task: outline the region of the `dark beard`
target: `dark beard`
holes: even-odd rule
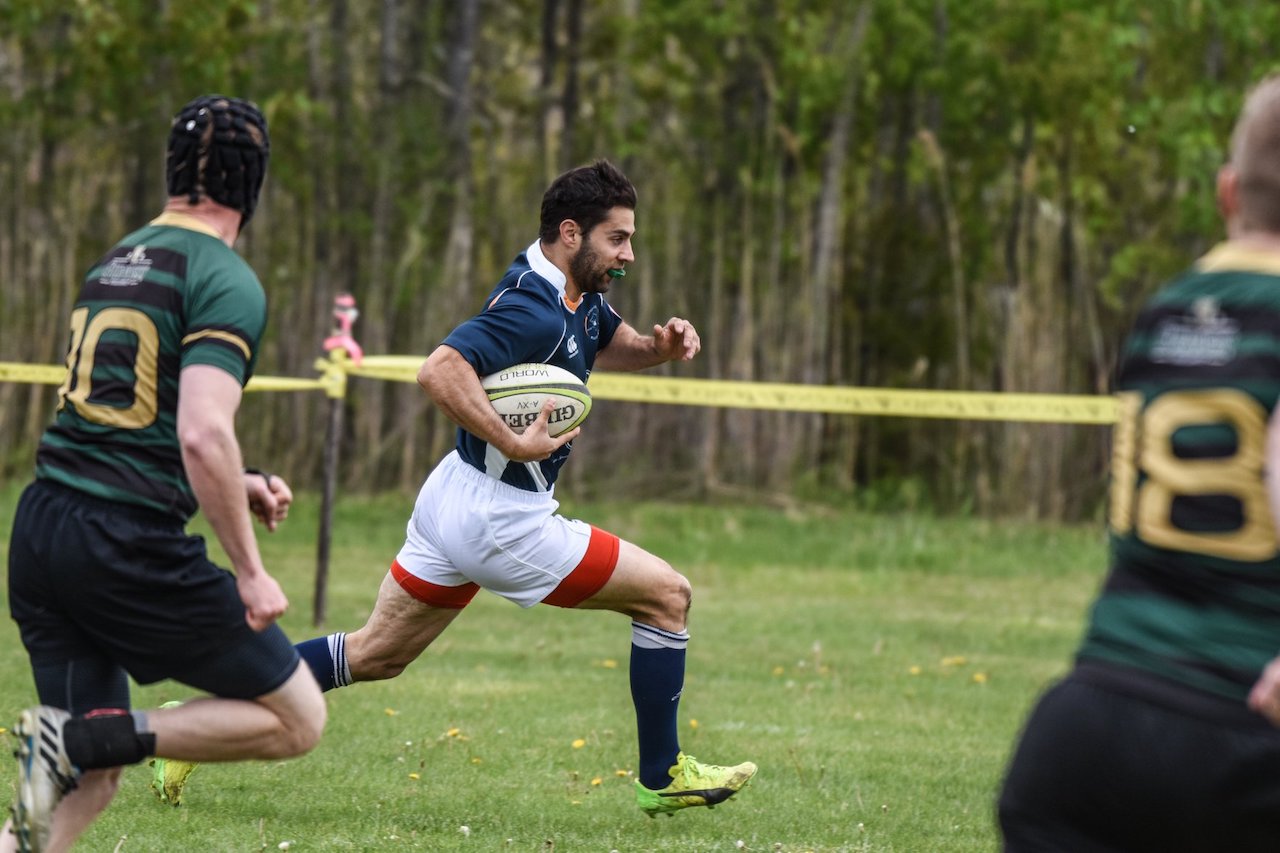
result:
[[[599,256],[589,244],[584,241],[583,245],[575,255],[570,259],[569,270],[571,278],[583,293],[603,293],[608,290],[610,282],[607,267],[600,263]]]

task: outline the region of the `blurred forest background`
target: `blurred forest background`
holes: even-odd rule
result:
[[[354,293],[362,311],[355,333],[368,353],[424,354],[478,305],[515,254],[535,238],[541,191],[563,169],[603,156],[621,165],[639,188],[637,261],[609,299],[639,330],[678,314],[699,325],[705,350],[697,361],[659,371],[690,377],[932,389],[1106,394],[1117,347],[1142,297],[1221,238],[1212,187],[1245,88],[1276,65],[1280,4],[1256,0],[539,0],[0,0],[0,361],[62,362],[68,313],[84,269],[113,242],[157,213],[164,199],[163,154],[169,116],[194,95],[215,91],[255,99],[269,117],[274,154],[259,213],[238,246],[265,282],[271,317],[259,374],[312,377],[337,292]],[[1108,431],[1098,427],[839,417],[600,403],[564,477],[572,495],[826,497],[1060,518],[1093,514],[1102,498]],[[345,490],[414,489],[453,435],[416,386],[354,379],[347,402],[340,477]],[[239,420],[247,458],[308,487],[319,483],[327,401],[319,393],[249,394]],[[53,387],[0,383],[0,477],[26,477],[55,396]]]

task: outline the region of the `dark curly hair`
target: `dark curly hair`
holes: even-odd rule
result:
[[[550,243],[557,239],[560,223],[567,219],[575,221],[586,234],[607,217],[609,211],[616,206],[635,210],[637,200],[635,188],[622,172],[607,160],[601,159],[591,164],[567,171],[555,179],[542,198],[539,236],[542,241]]]
[[[251,220],[266,173],[270,147],[265,117],[253,102],[214,94],[198,97],[184,106],[173,120],[169,135],[166,168],[167,189],[170,196],[186,195],[194,205],[204,196],[242,213],[241,228]]]

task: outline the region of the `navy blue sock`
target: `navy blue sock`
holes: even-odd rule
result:
[[[301,657],[311,670],[322,691],[328,691],[337,687],[348,686],[352,681],[345,654],[345,633],[336,633],[326,636],[304,641],[295,645]]]
[[[677,712],[684,679],[687,632],[676,634],[633,622],[633,638],[630,667],[631,692],[636,713],[639,748],[639,782],[651,790],[660,790],[671,783],[669,768],[675,763],[679,750]]]

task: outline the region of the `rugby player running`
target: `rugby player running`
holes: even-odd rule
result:
[[[650,816],[696,806],[715,806],[740,790],[757,771],[751,762],[726,767],[702,763],[680,750],[676,716],[684,680],[691,584],[666,561],[600,528],[558,515],[553,486],[581,427],[554,438],[547,433],[550,400],[534,423],[518,435],[493,411],[479,378],[518,363],[541,361],[566,369],[585,381],[593,369],[633,371],[696,356],[701,345],[693,324],[676,316],[643,336],[622,320],[605,299],[606,290],[632,260],[636,197],[633,185],[614,165],[602,160],[560,175],[543,194],[539,238],[517,256],[478,314],[454,329],[419,369],[418,381],[432,400],[458,425],[456,449],[441,461],[420,490],[403,545],[381,584],[374,611],[361,629],[306,641],[298,647],[324,689],[398,676],[463,610],[482,586],[524,608],[541,603],[559,607],[620,612],[631,620],[630,682],[639,738],[638,806]]]
[[[35,481],[21,494],[7,555],[10,610],[29,655],[40,705],[25,710],[17,723],[19,778],[11,819],[0,838],[0,851],[65,851],[115,797],[123,766],[154,755],[189,762],[287,758],[306,752],[318,741],[327,719],[324,697],[276,620],[287,608],[286,596],[261,563],[250,513],[273,529],[286,513],[292,496],[282,478],[244,471],[234,425],[243,387],[253,371],[266,319],[265,293],[250,266],[231,248],[255,209],[270,154],[266,122],[255,104],[213,94],[191,101],[172,119],[167,154],[168,201],[160,217],[122,239],[89,270],[69,319],[68,374],[59,391],[59,408],[37,451]],[[170,678],[211,694],[174,708],[130,712],[129,676],[144,684]],[[234,567],[234,575],[209,562],[203,539],[185,533],[185,521],[201,509]]]

